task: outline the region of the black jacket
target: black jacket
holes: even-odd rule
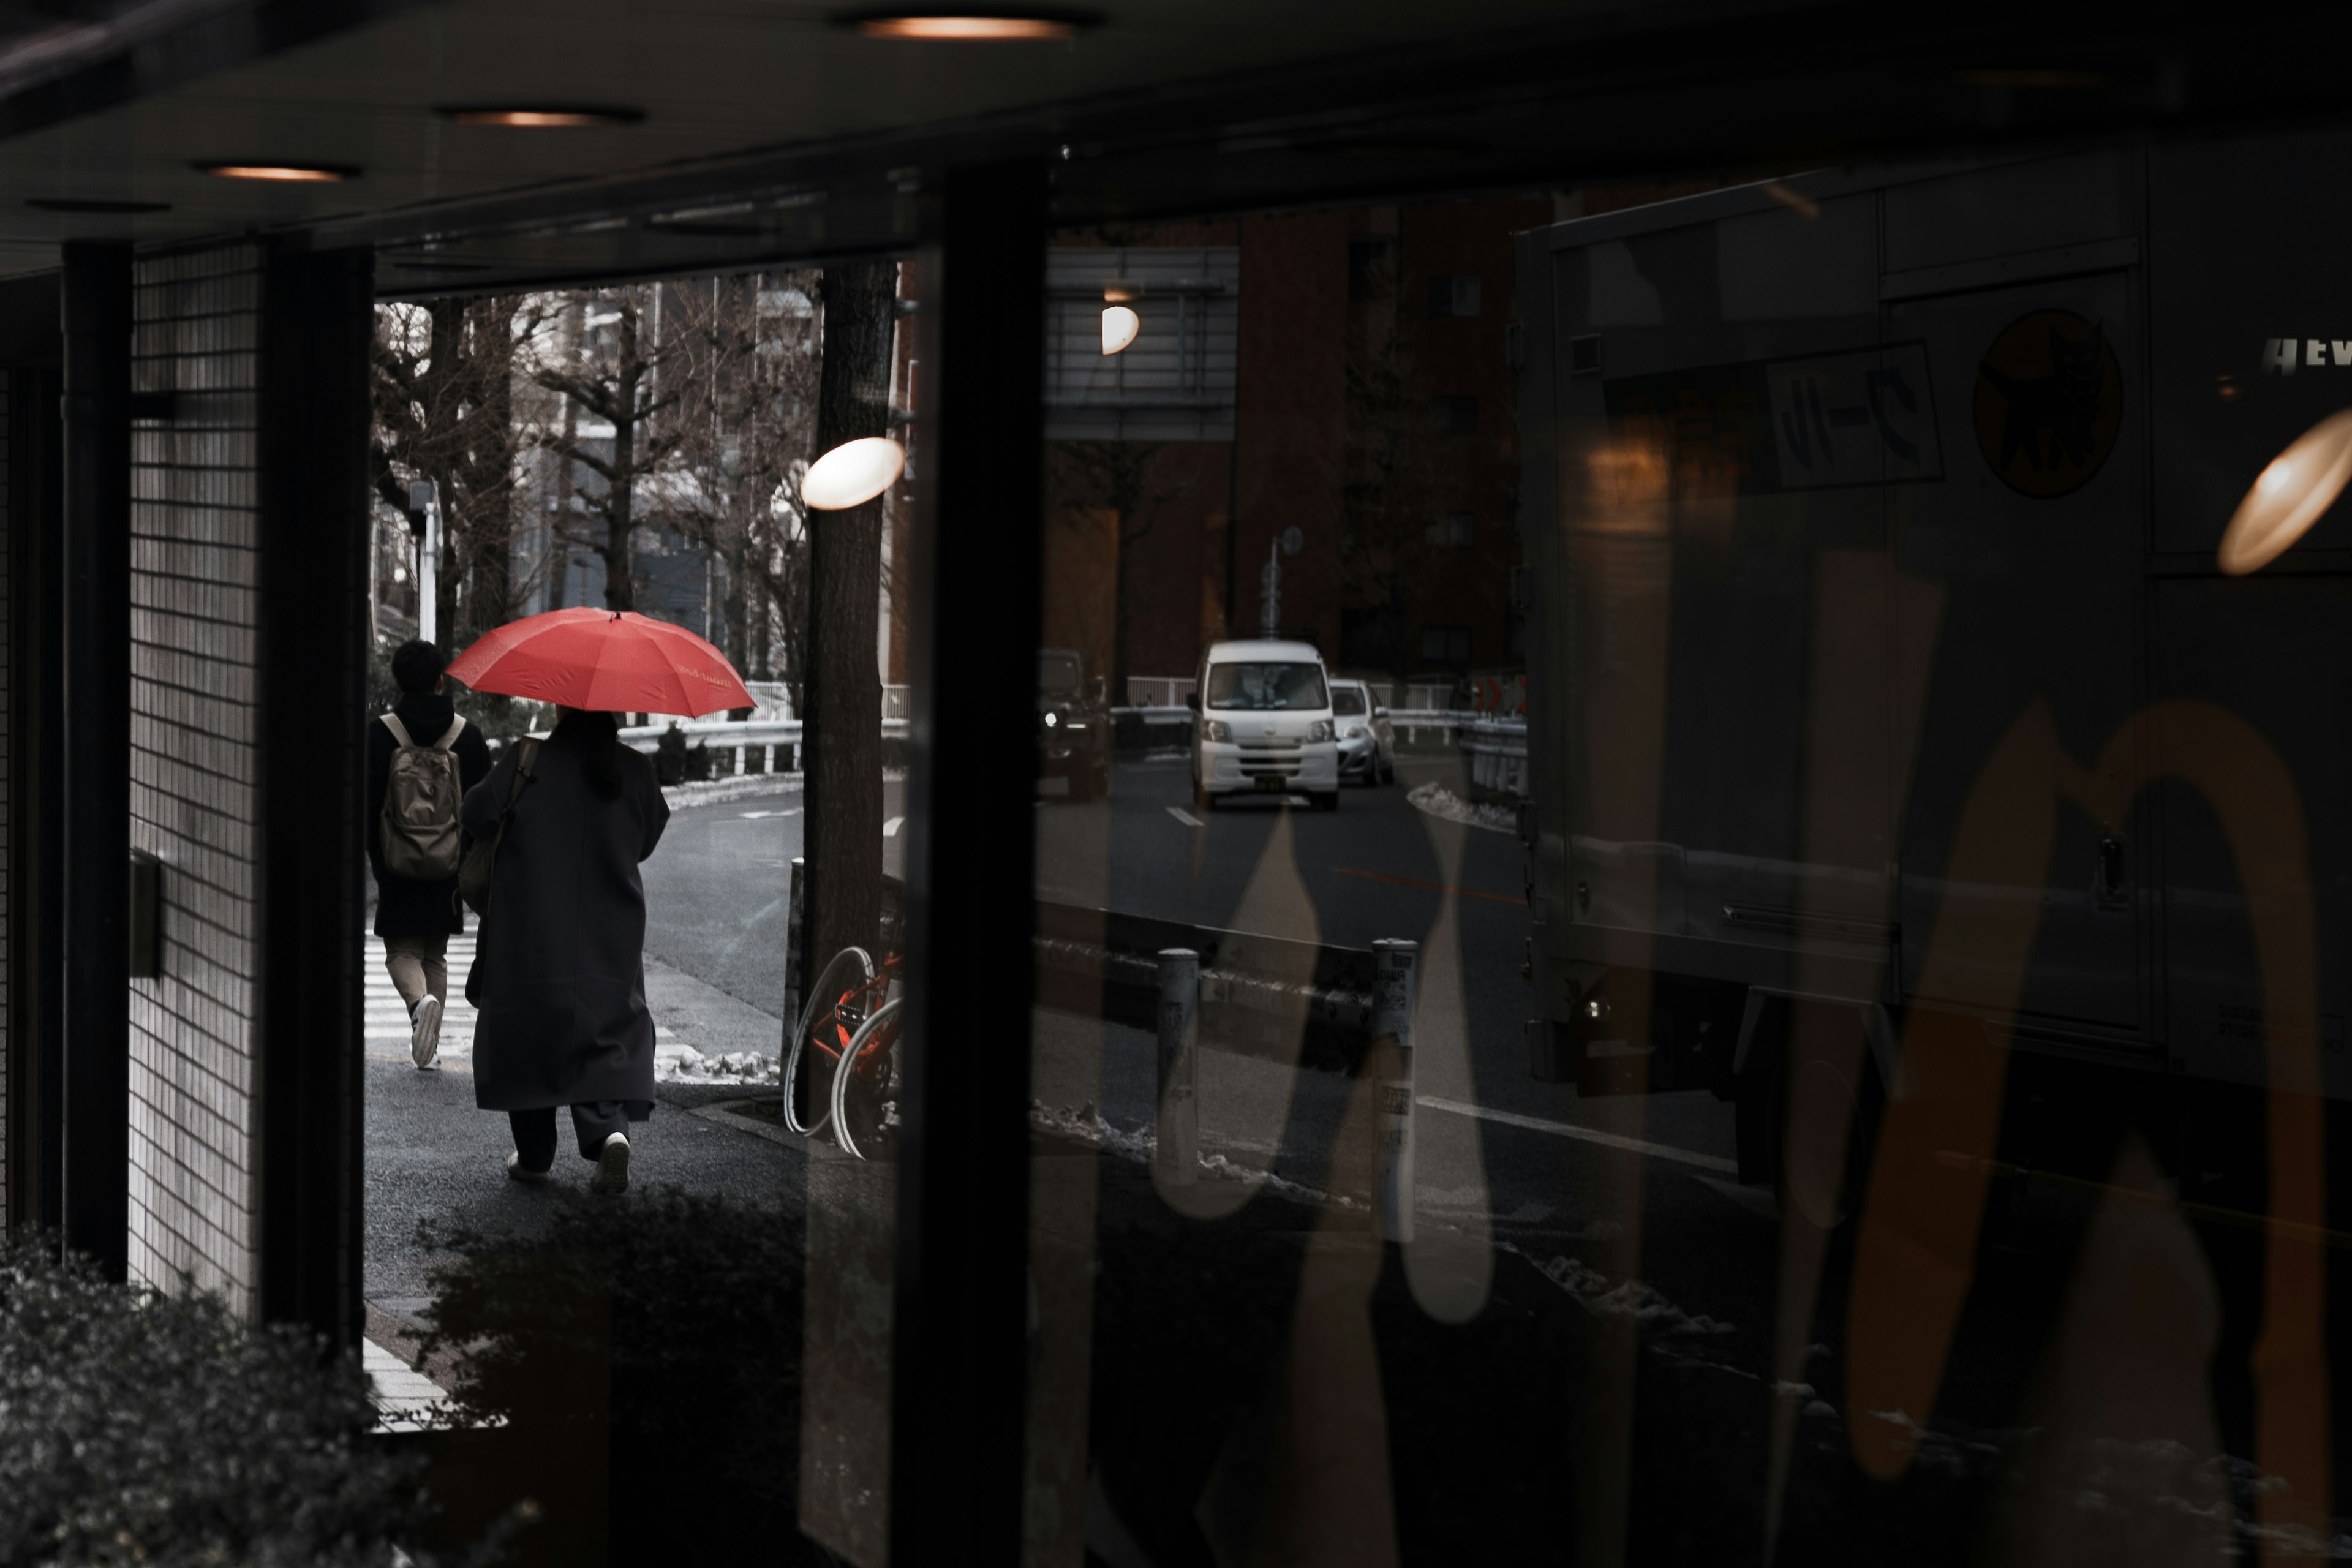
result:
[[[643,953],[646,910],[639,866],[659,841],[669,813],[649,761],[632,750],[621,749],[621,788],[612,800],[597,796],[587,776],[583,738],[560,731],[541,745],[501,841],[467,993],[478,1011],[474,1039],[474,1079],[479,1108],[508,1110],[606,1100],[649,1102],[653,1098],[655,1028],[644,994]],[[465,801],[462,821],[478,837],[491,834],[512,785],[519,747],[510,747]]]
[[[380,824],[395,742],[389,728],[378,719],[369,720],[365,734],[365,843],[379,897],[373,931],[380,937],[407,937],[461,932],[464,928],[455,877],[431,883],[388,875],[383,863]],[[455,713],[450,698],[439,693],[405,693],[392,710],[417,744],[430,744],[446,730]],[[469,722],[452,747],[458,760],[461,788],[469,791],[489,773],[490,760],[486,742],[478,728]]]

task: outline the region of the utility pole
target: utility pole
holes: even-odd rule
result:
[[[435,642],[437,629],[437,571],[442,532],[436,483],[420,479],[411,484],[409,518],[412,534],[417,541],[416,579],[419,594],[418,635],[423,641]]]
[[[1261,626],[1263,637],[1271,640],[1278,636],[1280,593],[1279,541],[1269,541],[1269,559],[1261,572],[1262,604]]]

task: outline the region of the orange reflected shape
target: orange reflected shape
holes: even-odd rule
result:
[[[2132,1134],[2123,1140],[2042,1357],[2026,1416],[2033,1430],[2004,1483],[1990,1550],[1978,1559],[2013,1568],[2071,1568],[2084,1563],[2128,1563],[2135,1568],[2189,1568],[2229,1560],[2233,1534],[2226,1480],[2208,1460],[2222,1451],[2210,1381],[2210,1362],[2222,1327],[2222,1309],[2210,1266],[2145,1142]]]
[[[1927,1424],[1969,1284],[2000,1116],[2007,1044],[1974,1017],[1919,1010],[1907,1018],[1903,1050],[1916,1090],[1887,1109],[1857,1248],[1848,1341],[1851,1442],[1858,1466],[1881,1479],[1901,1475],[1913,1457],[1906,1423]],[[1964,809],[1947,879],[1953,884],[2036,888],[2044,883],[2059,798],[2072,799],[2100,822],[2121,822],[2157,767],[2200,791],[2221,822],[2244,889],[2268,1016],[2305,1020],[2317,1016],[2316,936],[2302,806],[2291,773],[2259,730],[2211,704],[2171,701],[2146,710],[2116,735],[2088,774],[2066,757],[2045,705],[2030,707],[1996,748]],[[2316,1527],[2327,1519],[2330,1443],[2320,1228],[2324,1222],[2324,1153],[2316,1030],[2279,1026],[2265,1032],[2272,1228],[2266,1256],[2263,1324],[2252,1358],[2258,1395],[2257,1460],[2287,1485],[2257,1494],[2264,1525]],[[2014,1016],[2040,914],[2039,899],[1948,905],[1935,930],[1919,992]],[[1969,994],[1969,973],[2005,976],[2005,994]],[[2266,1538],[2266,1558],[2286,1551],[2276,1535]]]

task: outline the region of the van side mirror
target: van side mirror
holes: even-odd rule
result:
[[[1185,703],[1187,707],[1196,713],[1200,710],[1200,699],[1197,690],[1186,692],[1185,699]]]

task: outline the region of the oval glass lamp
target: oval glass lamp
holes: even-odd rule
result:
[[[1128,305],[1113,304],[1103,309],[1101,321],[1101,353],[1107,357],[1122,352],[1133,342],[1139,331],[1140,322],[1139,313]]]
[[[812,510],[836,510],[856,507],[884,493],[900,476],[906,462],[906,451],[898,442],[886,437],[866,437],[846,442],[824,454],[810,467],[802,483],[802,500]]]
[[[2226,574],[2243,575],[2262,569],[2292,546],[2327,511],[2352,479],[2352,408],[2321,421],[2287,447],[2260,473],[2231,520],[2218,552],[2218,564]]]

